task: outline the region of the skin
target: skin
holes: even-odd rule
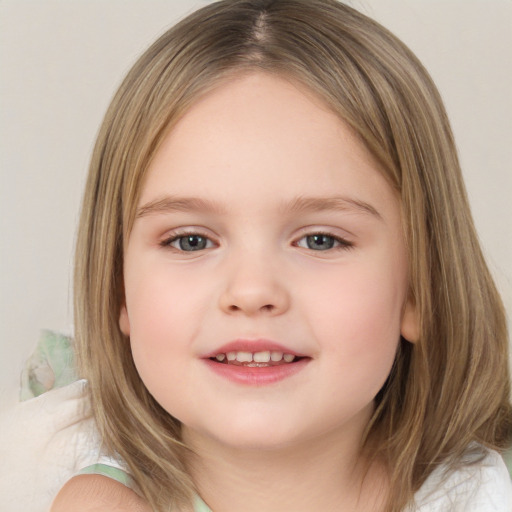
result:
[[[62,488],[52,504],[51,512],[131,512],[151,512],[151,509],[147,503],[133,491],[127,488],[122,484],[102,476],[98,475],[82,475],[73,478]]]
[[[164,408],[183,423],[183,438],[198,455],[189,461],[190,471],[204,500],[216,511],[341,510],[380,510],[386,494],[386,479],[379,464],[372,465],[363,483],[365,463],[357,447],[374,407],[374,398],[390,372],[400,335],[413,342],[418,335],[415,307],[408,299],[408,271],[398,198],[367,151],[346,125],[307,90],[276,76],[259,72],[235,77],[200,99],[167,135],[152,162],[138,203],[138,214],[125,249],[125,301],[120,314],[120,328],[130,339],[135,364],[147,388]],[[273,384],[249,386],[227,380],[209,369],[204,356],[218,350],[225,343],[239,339],[270,339],[308,357],[306,366],[293,375]],[[185,235],[206,245],[201,250],[187,251]],[[311,236],[323,234],[318,245]]]

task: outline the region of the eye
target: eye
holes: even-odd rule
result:
[[[303,237],[297,241],[296,246],[316,251],[326,251],[332,249],[347,249],[353,246],[351,243],[338,237],[329,234],[321,233],[313,233],[315,234],[310,234]]]
[[[199,234],[186,234],[184,235],[175,236],[162,242],[162,245],[165,246],[171,247],[180,251],[186,252],[190,252],[199,251],[213,247],[214,245],[212,241],[206,237]]]

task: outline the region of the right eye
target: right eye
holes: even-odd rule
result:
[[[210,239],[199,234],[186,234],[182,235],[174,236],[172,238],[168,239],[161,244],[164,246],[168,246],[180,251],[186,252],[190,252],[199,251],[210,248],[214,246],[213,242]]]

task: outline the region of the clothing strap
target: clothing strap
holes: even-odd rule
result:
[[[111,466],[104,464],[98,463],[86,467],[80,470],[77,474],[95,474],[104,476],[119,482],[128,487],[132,489],[134,488],[134,483],[132,479],[126,472],[119,468]]]
[[[194,512],[212,512],[212,511],[204,501],[197,495],[196,494],[194,501]]]

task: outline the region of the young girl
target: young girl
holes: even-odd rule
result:
[[[87,379],[94,418],[104,445],[97,464],[65,484],[51,510],[260,511],[511,511],[511,482],[498,452],[510,443],[512,426],[504,310],[481,254],[472,222],[450,129],[438,92],[421,64],[401,42],[372,20],[335,0],[222,0],[197,11],[161,37],[132,68],[113,101],[99,134],[84,198],[76,265],[76,335],[83,377]]]

